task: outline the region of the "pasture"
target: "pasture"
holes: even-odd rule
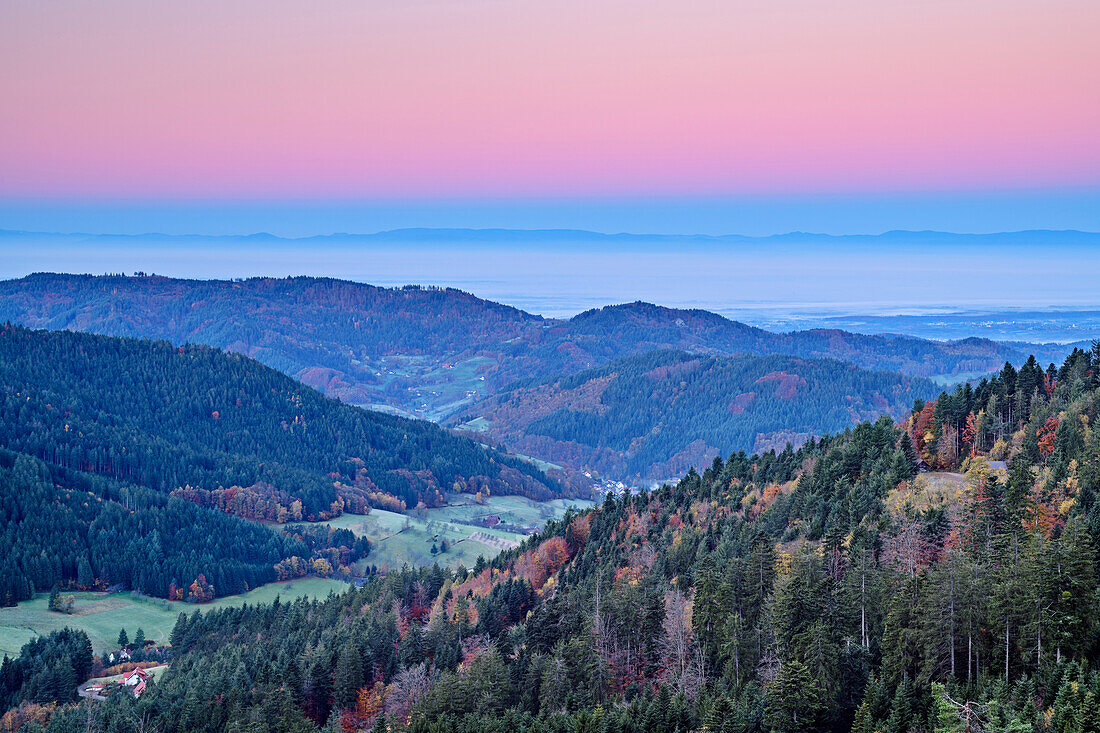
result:
[[[310,577],[287,582],[267,584],[241,595],[219,598],[208,604],[199,605],[151,598],[125,592],[111,593],[73,592],[76,601],[72,615],[47,610],[48,594],[39,594],[32,600],[20,602],[16,606],[0,608],[0,655],[17,656],[23,644],[37,636],[67,627],[82,629],[89,635],[95,654],[113,649],[121,628],[125,628],[131,638],[140,626],[147,638],[157,642],[166,642],[179,614],[211,609],[272,602],[277,595],[288,601],[299,597],[324,598],[332,591],[340,592],[348,586],[342,581]]]
[[[578,511],[593,506],[593,502],[580,499],[559,499],[543,503],[517,496],[490,496],[480,505],[470,495],[455,495],[448,506],[425,510],[416,516],[374,509],[367,515],[344,514],[324,524],[347,529],[372,541],[371,555],[359,563],[387,570],[409,565],[473,566],[481,556],[488,559],[526,539],[525,534],[477,525],[479,518],[495,514],[503,524],[540,528],[547,520],[561,518],[570,506]],[[110,594],[75,591],[74,613],[70,615],[47,611],[47,594],[38,594],[34,599],[0,609],[0,655],[16,656],[24,643],[37,636],[68,626],[85,630],[97,654],[112,649],[122,627],[132,636],[140,626],[149,640],[166,642],[179,613],[268,602],[280,595],[285,601],[304,596],[322,598],[347,587],[343,581],[311,577],[269,584],[237,596],[226,597],[201,605],[151,598],[125,592]],[[446,552],[431,553],[433,544],[438,549],[445,538],[448,546]]]
[[[519,544],[526,538],[526,534],[478,525],[478,519],[495,514],[503,524],[541,528],[547,520],[560,518],[570,506],[578,510],[593,506],[591,501],[573,499],[538,502],[519,496],[488,496],[483,504],[475,503],[470,495],[455,495],[448,506],[429,509],[407,515],[376,509],[365,515],[345,514],[325,523],[334,527],[346,528],[358,535],[367,537],[372,543],[371,555],[360,564],[374,565],[383,570],[398,568],[407,563],[411,566],[432,564],[437,561],[441,566],[456,567],[461,564],[471,568],[480,556],[490,559],[502,550]],[[431,553],[433,544],[438,549],[444,538],[449,546],[446,552]]]

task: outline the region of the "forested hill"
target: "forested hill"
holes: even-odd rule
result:
[[[286,558],[311,556],[302,542],[264,526],[149,489],[43,463],[26,455],[0,449],[0,558],[0,606],[8,606],[54,588],[96,590],[117,586],[164,598],[206,601],[213,597],[240,593],[277,579],[275,565]],[[360,542],[360,555],[367,550]]]
[[[449,421],[520,453],[583,467],[610,476],[661,480],[685,473],[691,466],[708,465],[713,456],[739,450],[762,452],[773,447],[781,450],[788,441],[798,445],[809,437],[840,432],[863,420],[906,413],[917,398],[932,398],[939,390],[928,380],[894,373],[863,370],[842,362],[784,356],[703,356],[674,351],[654,351],[613,361],[600,367],[539,383],[518,385],[466,408]]]
[[[415,287],[392,289],[322,278],[256,278],[240,281],[204,281],[163,278],[39,274],[0,283],[0,319],[36,328],[80,330],[111,335],[163,339],[176,343],[200,343],[247,355],[321,390],[327,395],[357,404],[381,404],[416,413],[424,401],[434,404],[439,401],[432,391],[445,391],[444,400],[464,398],[466,390],[485,389],[475,370],[489,361],[475,358],[484,351],[497,360],[503,345],[541,328],[541,318],[457,291]],[[454,375],[442,365],[468,361],[464,382],[454,388]]]
[[[668,309],[642,302],[596,309],[567,320],[548,320],[458,291],[411,287],[392,289],[324,278],[256,278],[239,281],[194,281],[152,276],[140,277],[39,274],[0,283],[0,319],[38,328],[67,329],[206,344],[247,355],[340,399],[357,404],[381,405],[439,420],[518,379],[558,377],[593,367],[614,359],[662,348],[718,355],[771,353],[838,359],[864,368],[896,371],[915,376],[966,376],[993,371],[1008,361],[1019,364],[1032,352],[1043,362],[1060,361],[1068,351],[1067,347],[1003,344],[977,338],[945,343],[905,337],[868,336],[832,330],[774,334],[705,311]]]
[[[586,351],[595,354],[635,353],[658,348],[672,348],[697,353],[726,354],[781,354],[805,357],[838,359],[869,369],[895,371],[914,376],[954,376],[991,372],[1008,362],[1021,363],[1031,354],[1043,361],[1061,361],[1073,346],[1005,343],[978,338],[970,338],[953,341],[933,341],[907,336],[858,334],[836,329],[816,329],[786,333],[774,333],[731,320],[709,311],[668,308],[641,302],[591,309],[578,315],[568,321],[571,339],[583,343]]]
[[[967,401],[966,390],[936,398],[925,426],[924,407],[898,425],[886,417],[779,454],[733,455],[660,490],[608,499],[593,512],[569,516],[487,564],[453,576],[437,568],[395,572],[333,599],[218,611],[181,619],[172,634],[171,670],[134,705],[122,695],[93,707],[55,712],[47,730],[122,730],[138,721],[169,733],[202,730],[387,730],[428,732],[576,731],[650,733],[703,730],[749,733],[970,733],[974,731],[1086,733],[1100,722],[1100,641],[1097,538],[1100,534],[1100,354],[1075,352],[1059,369],[1006,369]],[[959,449],[945,473],[919,473],[913,438],[952,441]],[[1004,417],[987,437],[968,429],[956,445],[949,429],[956,412],[976,426],[981,412]],[[1008,462],[1005,471],[990,462],[987,446]]]
[[[110,476],[246,516],[265,519],[321,519],[372,503],[395,507],[439,504],[447,490],[488,487],[495,493],[518,493],[541,499],[553,497],[558,486],[530,464],[493,451],[427,423],[367,411],[332,400],[251,359],[210,348],[65,332],[36,331],[0,324],[0,445],[59,466]]]

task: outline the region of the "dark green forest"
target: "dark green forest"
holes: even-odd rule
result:
[[[87,678],[93,667],[93,652],[91,644],[85,632],[63,629],[29,641],[21,650],[19,657],[13,660],[5,657],[0,667],[0,706],[6,710],[21,702],[44,704],[68,703],[75,700],[77,684]]]
[[[255,518],[312,520],[339,515],[345,506],[360,509],[382,497],[409,506],[439,504],[448,490],[487,487],[500,494],[515,493],[538,499],[555,497],[560,487],[529,463],[493,451],[427,423],[359,409],[328,398],[251,359],[209,347],[98,336],[72,332],[37,331],[0,324],[0,445],[58,466],[105,475]]]
[[[137,701],[127,696],[55,710],[44,730],[236,731],[384,730],[433,731],[676,731],[914,733],[989,731],[1087,733],[1100,727],[1100,643],[1097,539],[1100,535],[1100,435],[1093,427],[1100,414],[1100,347],[1074,353],[1058,368],[1006,367],[993,380],[914,404],[912,414],[897,423],[886,417],[786,450],[749,456],[740,451],[649,493],[608,497],[598,509],[566,516],[517,548],[468,570],[403,569],[323,601],[299,601],[181,615],[171,636],[172,668]],[[990,404],[999,409],[987,434],[976,429]],[[953,458],[939,450],[946,440],[959,447]],[[921,473],[930,460],[949,472]],[[29,661],[20,674],[35,675],[35,663]]]
[[[55,587],[101,589],[116,585],[160,597],[169,597],[171,589],[186,589],[202,574],[212,586],[217,596],[240,593],[276,579],[274,565],[286,557],[311,555],[304,543],[258,524],[138,486],[42,463],[32,457],[0,449],[0,558],[0,606],[9,605]]]

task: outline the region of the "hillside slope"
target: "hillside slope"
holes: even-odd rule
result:
[[[244,281],[195,281],[153,277],[38,275],[0,284],[0,319],[36,328],[81,330],[109,335],[164,339],[176,344],[199,343],[246,355],[292,376],[332,397],[356,404],[380,404],[415,413],[426,400],[433,405],[464,399],[467,390],[484,390],[478,370],[486,360],[477,358],[483,348],[498,353],[503,343],[522,337],[542,320],[518,310],[479,299],[459,291],[418,288],[390,289],[321,278],[257,278]],[[465,375],[456,386],[454,366]]]
[[[902,415],[917,398],[930,398],[938,391],[930,381],[894,373],[866,371],[838,361],[779,356],[701,356],[678,351],[653,351],[567,376],[503,391],[460,412],[450,422],[521,453],[592,470],[617,478],[663,479],[709,463],[713,456],[739,451],[761,452],[793,442],[796,446],[812,436],[839,432],[861,421],[885,414]]]
[[[747,325],[704,310],[673,309],[641,302],[599,308],[579,314],[567,322],[567,341],[571,347],[580,348],[598,363],[624,354],[639,353],[656,348],[680,349],[693,353],[725,354],[778,354],[845,361],[866,369],[894,371],[921,377],[958,377],[995,371],[1008,362],[1020,363],[1033,353],[1041,362],[1061,361],[1072,349],[1074,345],[1004,343],[978,338],[938,341],[895,335],[866,335],[835,329],[816,329],[786,333],[774,333]]]
[[[88,719],[139,722],[176,733],[199,729],[451,731],[455,733],[577,731],[664,733],[694,730],[783,733],[999,731],[1073,733],[1095,730],[1100,706],[1100,604],[1097,541],[1100,531],[1100,376],[1100,347],[1093,354],[1077,352],[1050,375],[1031,364],[934,401],[930,427],[919,412],[898,425],[886,417],[781,454],[733,455],[654,491],[607,498],[597,509],[550,524],[519,547],[454,577],[437,567],[393,572],[326,601],[261,606],[183,617],[172,632],[172,672],[142,697],[140,709],[118,695],[92,709],[58,709],[49,733],[80,729]],[[949,441],[956,411],[998,412],[1009,403],[1024,407],[994,428],[1010,438],[987,452],[979,432],[959,443],[974,454],[944,465],[956,476],[932,491],[929,473],[919,480],[912,435]],[[989,470],[994,451],[1009,463],[1006,473]]]
[[[367,411],[332,400],[253,360],[204,346],[186,346],[60,331],[36,331],[4,324],[0,329],[0,445],[64,467],[110,476],[252,517],[270,519],[322,519],[384,499],[387,505],[440,504],[444,493],[453,489],[489,487],[496,493],[518,493],[541,499],[554,497],[557,485],[530,464],[489,450],[431,424]]]
[[[10,605],[58,587],[100,590],[116,585],[159,597],[188,598],[186,589],[201,576],[211,585],[204,587],[212,597],[239,593],[276,580],[275,565],[287,557],[311,555],[300,541],[259,524],[146,488],[45,464],[26,455],[0,449],[0,555],[5,559],[0,570],[0,606]]]

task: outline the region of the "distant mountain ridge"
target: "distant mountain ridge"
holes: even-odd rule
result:
[[[848,361],[865,368],[892,370],[923,377],[993,371],[1008,361],[1023,361],[1032,351],[1043,362],[1061,360],[1073,345],[1008,344],[977,338],[940,342],[905,336],[864,335],[833,329],[772,333],[705,310],[683,310],[639,302],[593,308],[567,320],[545,318],[459,290],[409,286],[393,289],[329,278],[305,277],[199,281],[153,276],[97,276],[42,273],[0,283],[0,319],[32,327],[77,330],[207,344],[249,355],[348,401],[384,403],[398,409],[414,409],[417,386],[461,382],[453,372],[462,363],[477,373],[468,384],[486,382],[476,393],[490,392],[518,380],[546,377],[586,369],[629,354],[662,348],[716,354],[781,354]],[[442,404],[437,396],[421,390],[425,404]],[[415,364],[402,363],[415,356]]]
[[[251,278],[244,280],[186,280],[155,276],[101,276],[40,273],[16,280],[0,281],[0,318],[32,327],[91,331],[114,335],[161,338],[178,343],[193,341],[243,353],[300,378],[304,369],[336,369],[326,390],[351,401],[363,401],[380,389],[391,397],[390,406],[405,408],[376,369],[365,368],[364,359],[408,356],[429,357],[444,366],[472,358],[483,380],[503,387],[512,381],[582,370],[630,353],[662,348],[714,354],[775,353],[846,360],[864,368],[893,370],[924,377],[991,371],[1010,361],[1024,360],[1032,351],[1044,362],[1061,359],[1073,345],[1009,344],[978,338],[941,342],[900,335],[863,335],[832,328],[775,334],[708,311],[675,309],[640,301],[591,309],[566,320],[545,318],[456,289],[413,286],[391,288],[321,277]]]
[[[622,244],[683,243],[707,244],[738,243],[774,244],[790,243],[879,244],[978,244],[1001,245],[1035,244],[1037,240],[1050,243],[1100,246],[1100,233],[1077,230],[1026,230],[986,233],[966,233],[929,230],[892,230],[876,234],[831,234],[795,231],[769,235],[719,234],[665,234],[622,232],[603,232],[579,229],[439,228],[411,227],[363,233],[337,233],[299,237],[286,237],[264,232],[245,234],[174,234],[151,232],[136,234],[112,234],[44,232],[0,229],[0,239],[43,238],[115,241],[147,240],[154,241],[289,243],[347,242],[438,243],[443,242],[497,244],[526,244],[542,242],[566,243],[570,242],[587,243],[597,242]]]

